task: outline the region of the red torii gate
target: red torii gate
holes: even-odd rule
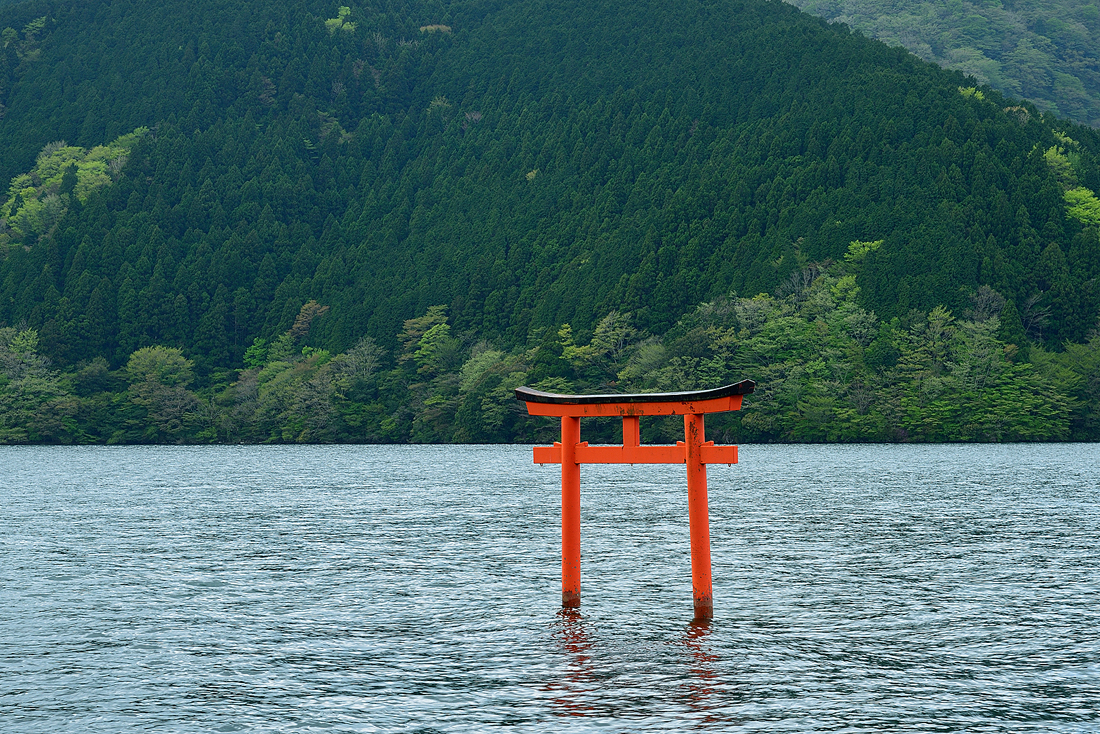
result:
[[[737,464],[737,446],[716,446],[704,436],[704,414],[740,410],[743,395],[754,392],[755,381],[745,380],[739,383],[711,390],[669,393],[602,395],[562,395],[521,387],[515,390],[516,398],[525,402],[530,415],[561,417],[561,440],[551,447],[534,447],[534,464],[562,464],[562,607],[579,607],[580,601],[580,465],[586,463],[617,464],[686,464],[694,610],[696,619],[711,619],[713,614],[706,464]],[[674,445],[640,445],[640,418],[644,416],[684,415],[685,440]],[[580,421],[581,417],[621,417],[623,421],[623,446],[592,446],[580,440]]]

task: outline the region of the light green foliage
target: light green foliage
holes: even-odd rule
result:
[[[277,338],[268,347],[263,340],[256,340],[248,351],[250,367],[222,397],[223,407],[215,423],[219,427],[212,438],[247,436],[251,440],[275,442],[312,442],[337,440],[340,430],[359,424],[371,408],[360,401],[375,375],[383,352],[370,338],[363,338],[347,351],[334,356],[328,351],[307,346],[295,353],[292,348],[297,339],[293,334],[304,329],[302,322],[323,311],[315,302],[307,302],[291,330]]]
[[[862,261],[869,254],[879,249],[885,240],[865,241],[854,240],[850,243],[847,251],[844,257],[847,262],[852,263],[856,263]]]
[[[266,340],[257,337],[244,353],[244,363],[247,368],[257,368],[261,367],[266,363],[268,354],[268,346]]]
[[[321,355],[311,355],[292,362],[270,362],[259,374],[259,390],[254,421],[268,440],[302,442],[323,440],[334,412],[333,370],[324,363]]]
[[[459,349],[461,345],[459,341],[451,335],[451,327],[445,323],[438,323],[429,328],[418,342],[418,348],[413,357],[419,368],[418,373],[432,375],[451,370],[462,364]]]
[[[501,351],[492,349],[487,342],[481,342],[473,351],[470,357],[463,365],[460,372],[460,382],[459,387],[462,392],[469,392],[475,385],[491,368],[500,363],[504,355]]]
[[[78,182],[74,192],[77,198],[83,202],[94,191],[108,185],[112,182],[107,163],[102,161],[87,161],[77,167]]]
[[[47,16],[42,16],[31,21],[24,27],[23,32],[24,38],[31,40],[37,36],[45,27],[47,22]]]
[[[315,442],[336,440],[344,403],[355,399],[365,383],[370,381],[376,371],[381,351],[369,338],[362,339],[346,352],[334,356],[330,351],[308,345],[298,346],[309,334],[313,321],[328,312],[329,308],[311,299],[303,305],[290,329],[270,342],[256,339],[244,355],[248,368],[217,400],[223,406],[217,414],[212,439],[239,437],[272,442]]]
[[[867,441],[900,440],[947,441],[1057,440],[1069,437],[1076,404],[1065,385],[1044,385],[1039,366],[1010,362],[1006,345],[997,338],[1004,299],[987,287],[975,296],[971,315],[961,320],[941,305],[903,329],[896,324],[885,324],[857,305],[855,279],[841,266],[822,271],[810,270],[799,289],[780,298],[766,295],[703,305],[661,341],[651,337],[623,345],[618,389],[625,391],[676,390],[710,387],[750,377],[760,384],[741,414],[712,420],[719,430],[741,439],[801,441]],[[590,345],[567,345],[565,352],[578,367],[578,355],[601,352],[595,335]],[[868,250],[864,243],[853,244],[857,257]]]
[[[125,370],[130,383],[129,393],[131,402],[143,409],[145,413],[142,438],[151,441],[182,441],[188,429],[196,423],[200,406],[199,398],[187,388],[194,378],[193,363],[184,357],[180,349],[161,346],[140,348],[129,357]]]
[[[266,351],[266,358],[265,363],[269,365],[278,362],[287,362],[295,359],[299,350],[296,349],[296,340],[288,331],[274,339]]]
[[[1052,135],[1063,145],[1074,149],[1079,147],[1079,143],[1060,130],[1052,130]]]
[[[351,13],[350,7],[346,6],[340,6],[336,17],[325,21],[325,25],[331,35],[339,31],[352,33],[356,28],[356,24],[347,20]]]
[[[1068,207],[1068,214],[1073,218],[1087,225],[1100,226],[1100,201],[1090,189],[1078,187],[1064,191],[1063,195]]]
[[[34,329],[0,328],[0,444],[36,442],[67,442],[72,440],[68,424],[76,408],[76,401],[61,381],[59,376],[37,352],[39,339]]]
[[[97,146],[88,150],[58,141],[48,144],[39,154],[32,172],[15,176],[9,185],[7,198],[0,206],[0,218],[4,218],[11,229],[11,234],[0,234],[0,245],[14,234],[15,241],[30,241],[32,237],[47,234],[68,210],[71,195],[83,203],[95,191],[110,185],[120,174],[133,147],[148,132],[148,128],[138,128],[132,133],[120,137],[107,146]],[[63,190],[66,173],[75,169],[76,181],[71,192]]]
[[[1077,185],[1077,175],[1069,159],[1066,155],[1064,149],[1057,146],[1053,146],[1044,152],[1043,157],[1045,161],[1059,182],[1064,187],[1071,188]]]
[[[442,305],[406,323],[400,337],[417,345],[406,360],[385,368],[383,351],[368,338],[339,354],[306,346],[296,350],[290,331],[271,342],[254,341],[250,367],[216,396],[192,393],[193,365],[179,349],[155,345],[134,351],[124,369],[133,414],[119,413],[124,429],[115,440],[168,442],[226,440],[297,442],[352,440],[474,441],[549,440],[554,431],[553,423],[528,417],[512,392],[525,383],[550,392],[649,392],[708,388],[752,377],[759,385],[741,412],[708,418],[709,435],[718,440],[793,441],[1008,441],[1059,440],[1100,431],[1100,337],[1054,354],[1032,346],[1033,362],[1013,362],[1017,350],[998,338],[1006,300],[987,286],[977,291],[962,318],[943,307],[886,324],[858,305],[855,279],[844,264],[809,267],[799,289],[781,296],[729,297],[702,304],[661,338],[631,327],[631,315],[613,311],[601,319],[588,342],[578,344],[571,328],[565,324],[544,341],[560,348],[558,376],[534,378],[537,349],[509,354],[482,340],[467,350],[446,321]],[[0,329],[0,441],[64,440],[77,402],[36,354],[38,336],[33,330]],[[677,422],[645,421],[646,441],[677,439],[682,428]],[[616,440],[608,423],[594,422],[585,429],[592,441]]]
[[[7,348],[12,356],[23,359],[33,356],[38,346],[39,341],[37,332],[31,328],[16,332],[7,328],[8,340]]]
[[[1063,395],[1069,396],[1074,412],[1072,419],[1073,428],[1077,436],[1100,436],[1100,333],[1095,333],[1085,344],[1067,344],[1062,353],[1052,353],[1039,349],[1033,350],[1033,361],[1052,390]]]
[[[1055,131],[1055,136],[1064,146],[1052,146],[1043,153],[1044,160],[1064,190],[1063,196],[1067,206],[1067,215],[1086,225],[1100,226],[1100,202],[1092,190],[1079,185],[1079,179],[1082,164],[1080,154],[1074,149],[1078,146],[1077,142],[1062,133]]]
[[[167,387],[187,387],[194,378],[193,363],[184,357],[180,349],[160,346],[141,348],[130,356],[126,368],[131,385],[155,385]]]
[[[414,358],[414,354],[420,347],[420,340],[431,328],[437,325],[446,323],[446,305],[437,305],[428,308],[425,315],[404,321],[402,332],[398,336],[402,349],[398,358],[399,362],[403,363]]]
[[[275,359],[267,363],[258,371],[257,378],[258,383],[262,386],[266,385],[271,382],[281,374],[287,371],[293,366],[293,362]]]
[[[13,187],[18,180],[22,184],[20,188],[29,188],[35,179],[42,185],[48,186],[59,183],[64,170],[71,164],[80,164],[86,157],[88,152],[79,147],[69,146],[63,141],[58,141],[48,145],[39,153],[32,174],[25,177],[20,176],[13,180]]]
[[[984,93],[973,87],[960,87],[959,91],[964,97],[976,99],[978,101],[984,101],[985,97]]]

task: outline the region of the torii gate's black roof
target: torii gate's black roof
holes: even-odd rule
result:
[[[709,390],[663,393],[584,395],[567,395],[544,392],[527,387],[515,388],[516,399],[526,402],[560,404],[640,403],[675,402],[692,402],[753,393],[756,385],[753,380],[744,380],[738,383]]]

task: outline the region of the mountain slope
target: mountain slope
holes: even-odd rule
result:
[[[1003,2],[945,2],[941,0],[874,0],[791,0],[795,6],[831,21],[841,22],[892,45],[903,46],[927,60],[963,72],[1007,94],[1030,100],[1043,109],[1082,123],[1100,127],[1100,9],[1091,0],[1048,0],[1042,3],[1007,0]]]
[[[248,344],[288,330],[304,302],[314,299],[332,309],[310,334],[313,345],[341,352],[366,333],[391,347],[404,321],[446,302],[454,328],[512,346],[566,322],[586,335],[609,310],[630,311],[638,327],[661,334],[702,300],[771,290],[811,262],[844,257],[852,241],[879,242],[858,274],[863,306],[886,318],[941,305],[960,310],[983,283],[1006,295],[1035,339],[1081,341],[1097,322],[1100,251],[1096,227],[1067,214],[1066,191],[1099,189],[1096,134],[966,86],[962,77],[771,2],[534,2],[370,3],[341,9],[319,2],[166,2],[154,6],[121,0],[95,0],[77,5],[40,1],[3,8],[0,25],[18,28],[45,16],[34,50],[7,48],[0,140],[4,177],[30,171],[41,148],[58,139],[89,149],[143,126],[150,128],[111,185],[72,205],[45,231],[8,232],[0,275],[0,323],[37,328],[43,351],[63,365],[103,356],[116,366],[143,345],[176,345],[195,358],[202,374],[239,367]],[[1052,163],[1051,148],[1072,165],[1072,186]]]

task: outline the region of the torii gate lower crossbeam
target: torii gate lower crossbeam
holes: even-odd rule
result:
[[[711,619],[713,612],[706,465],[712,463],[737,464],[737,446],[715,446],[713,441],[705,441],[704,414],[740,410],[743,395],[754,392],[755,382],[747,380],[713,390],[671,393],[604,395],[562,395],[521,387],[515,390],[516,398],[525,402],[530,415],[561,417],[561,439],[551,447],[534,447],[534,463],[561,463],[562,469],[562,607],[578,607],[580,603],[580,465],[586,463],[619,464],[651,464],[682,463],[686,465],[694,611],[696,619]],[[642,446],[640,440],[640,416],[684,415],[685,440],[673,446]],[[623,444],[619,446],[592,446],[580,440],[580,421],[581,417],[621,417],[623,422]]]

